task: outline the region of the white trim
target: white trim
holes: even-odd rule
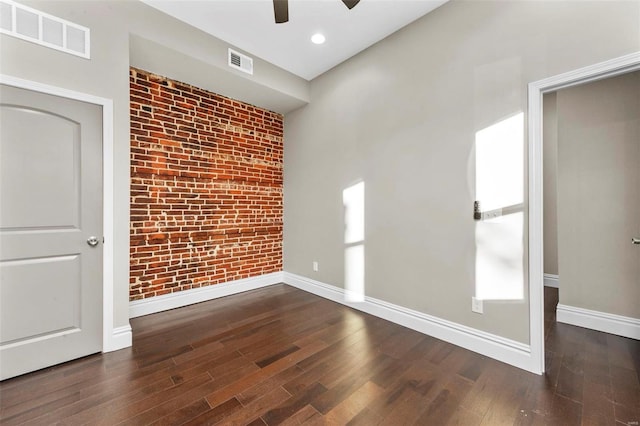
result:
[[[531,371],[530,354],[528,345],[420,312],[380,300],[366,296],[364,302],[350,302],[347,295],[343,289],[308,278],[290,273],[284,272],[284,283],[319,296],[423,333],[512,365],[526,370]]]
[[[109,340],[110,351],[114,351],[132,346],[132,329],[130,325],[113,328],[111,336]]]
[[[559,276],[554,274],[549,274],[545,273],[544,276],[544,286],[546,287],[559,288]]]
[[[529,218],[529,282],[530,342],[532,362],[535,367],[533,371],[539,374],[543,373],[545,369],[544,360],[544,315],[543,282],[543,185],[542,118],[542,97],[544,93],[622,74],[640,69],[640,51],[628,55],[530,83],[528,87],[528,146]]]
[[[128,345],[121,347],[123,340],[116,336],[116,330],[113,326],[114,298],[114,272],[115,246],[114,242],[115,230],[115,204],[116,206],[114,183],[115,179],[114,170],[114,136],[113,131],[114,127],[113,106],[112,100],[105,100],[103,107],[103,205],[103,234],[104,238],[103,249],[103,294],[104,324],[111,324],[112,333],[109,333],[109,328],[105,325],[103,337],[103,352],[108,352],[128,347],[132,345],[131,327],[128,323],[120,329],[126,326],[129,330]]]
[[[557,322],[564,323],[630,338],[640,340],[640,319],[617,315],[576,307],[558,304],[556,310],[556,318]]]
[[[102,106],[103,116],[103,233],[105,240],[103,251],[103,352],[113,351],[131,345],[130,330],[129,334],[129,345],[121,346],[125,340],[122,336],[122,330],[130,325],[115,328],[113,322],[114,303],[113,299],[114,291],[114,218],[115,209],[114,196],[114,174],[113,153],[114,149],[113,130],[114,123],[113,114],[113,100],[44,84],[7,75],[0,74],[0,83],[16,87],[98,105]]]
[[[243,279],[228,282],[194,289],[187,290],[130,302],[129,307],[129,317],[133,318],[182,307],[189,305],[219,298],[280,283],[282,283],[282,272],[275,272],[269,274]]]

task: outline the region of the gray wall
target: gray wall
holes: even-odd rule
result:
[[[203,88],[234,98],[283,112],[306,103],[309,97],[308,82],[258,59],[254,61],[255,74],[251,77],[234,70],[227,71],[226,58],[227,44],[136,1],[23,1],[26,5],[91,28],[91,61],[76,57],[4,35],[0,35],[0,73],[112,99],[114,103],[115,224],[114,323],[116,327],[128,324],[129,250],[129,88],[130,38],[152,42],[164,48],[144,52],[144,56],[134,49],[133,63],[153,64],[157,68],[148,70],[172,77],[178,60],[190,59],[179,76],[186,83],[200,84]],[[261,99],[272,99],[269,103],[260,105]]]
[[[640,318],[640,247],[631,244],[631,236],[637,236],[640,228],[640,71],[576,87],[557,91],[558,155],[558,257],[560,277],[560,303],[566,305],[636,318]]]
[[[557,210],[557,132],[558,125],[557,121],[556,100],[556,92],[548,93],[543,96],[543,192],[544,198],[543,202],[544,208],[543,216],[544,230],[544,273],[549,274],[558,275]]]
[[[515,113],[526,112],[526,83],[640,50],[640,2],[464,2],[452,1],[311,82],[311,104],[285,116],[285,270],[338,286],[343,286],[345,248],[342,191],[358,180],[365,180],[365,282],[367,295],[522,342],[528,342],[527,281],[523,300],[485,302],[484,316],[470,312],[471,300],[475,290],[475,226],[471,213],[474,196],[474,133]],[[312,272],[313,260],[319,261],[319,272]]]

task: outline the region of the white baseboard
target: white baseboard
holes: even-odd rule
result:
[[[136,300],[129,303],[129,317],[133,318],[193,304],[247,291],[280,283],[283,281],[283,272],[276,272],[259,276],[193,289],[178,292],[146,299]]]
[[[132,330],[130,325],[123,326],[114,328],[110,338],[107,343],[103,348],[103,352],[109,352],[114,351],[128,347],[132,346]]]
[[[555,288],[559,288],[559,276],[557,275],[544,273],[544,286],[549,287]]]
[[[518,342],[446,320],[366,296],[364,302],[352,302],[348,301],[344,290],[340,288],[290,273],[284,272],[284,283],[333,301],[387,320],[448,342],[528,371],[535,372],[529,345]]]
[[[565,305],[558,304],[556,310],[556,320],[559,322],[613,334],[633,339],[640,340],[640,319],[633,318]]]

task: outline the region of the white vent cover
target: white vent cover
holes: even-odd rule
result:
[[[228,50],[228,65],[239,70],[249,74],[253,74],[253,60],[249,57],[233,50],[230,47]]]
[[[5,34],[41,45],[85,58],[90,59],[90,29],[17,3],[11,0],[0,0],[0,33]]]

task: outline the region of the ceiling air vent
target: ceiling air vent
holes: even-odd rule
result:
[[[252,58],[237,52],[229,48],[228,51],[228,63],[230,67],[235,68],[241,71],[249,74],[253,74],[253,62]]]

